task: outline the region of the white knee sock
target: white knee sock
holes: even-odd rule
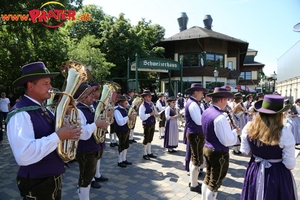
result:
[[[113,139],[113,134],[109,134],[110,139],[110,143],[114,143],[112,137]]]
[[[100,178],[101,177],[100,170],[100,163],[101,159],[100,158],[97,162],[95,176],[96,178]]]
[[[202,196],[201,200],[206,200],[206,196],[207,186],[206,184],[202,183],[201,192],[202,190],[202,195],[200,196]]]
[[[126,161],[127,151],[127,149],[125,149],[124,151],[123,149],[122,161]]]
[[[151,154],[151,143],[148,143],[147,146],[147,154]]]
[[[196,180],[198,180],[199,168],[198,166],[192,165],[191,169],[190,170],[190,179],[191,187],[196,187],[198,185],[198,181]]]
[[[142,155],[147,155],[147,145],[142,146],[144,147],[144,154]]]
[[[133,140],[133,139],[134,135],[133,137],[134,133],[134,131],[135,130],[131,129],[130,130],[129,140]]]
[[[89,197],[90,188],[90,185],[87,187],[80,187],[77,189],[79,200],[87,200],[91,199]]]
[[[206,200],[213,200],[213,194],[215,193],[207,188],[206,193]]]
[[[161,127],[161,136],[164,136],[165,134],[165,127]]]
[[[120,163],[124,160],[122,160],[123,156],[123,151],[119,153],[118,156],[118,163]]]

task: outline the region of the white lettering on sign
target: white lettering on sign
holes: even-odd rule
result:
[[[165,62],[155,61],[150,61],[144,60],[143,63],[144,66],[160,67],[173,68],[178,68],[178,64],[174,63]]]

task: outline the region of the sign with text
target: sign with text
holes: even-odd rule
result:
[[[138,68],[143,68],[154,69],[151,71],[160,70],[180,70],[180,63],[172,60],[167,59],[155,58],[148,58],[144,59],[139,59],[138,64],[139,65]]]
[[[139,66],[138,71],[142,71],[155,72],[168,73],[168,70],[163,69],[149,68],[142,68],[140,67]],[[131,65],[131,71],[135,71],[136,69],[136,64],[134,63],[132,64]]]

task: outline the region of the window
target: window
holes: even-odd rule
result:
[[[252,80],[252,72],[241,72],[240,77],[241,80]]]
[[[205,59],[206,57],[206,64],[205,62],[206,66],[208,66],[215,67],[224,68],[224,55],[220,54],[215,54],[207,53]]]
[[[233,61],[228,61],[228,69],[233,70]]]
[[[178,56],[182,57],[183,61],[183,66],[186,67],[199,67],[203,66],[201,64],[201,53],[191,53],[189,54],[181,54]]]
[[[198,67],[207,66],[224,68],[224,55],[220,54],[216,54],[208,53],[207,54],[201,53],[191,53],[187,54],[181,54],[178,56],[183,58],[183,66],[186,67]],[[201,58],[203,58],[204,63],[203,64],[202,66],[201,62]]]

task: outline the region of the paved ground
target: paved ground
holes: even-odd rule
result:
[[[141,122],[138,118],[135,130],[135,139],[139,142],[131,145],[128,151],[127,159],[134,164],[125,168],[121,168],[117,166],[117,147],[109,147],[109,138],[107,134],[107,147],[101,162],[101,174],[109,178],[109,182],[104,182],[101,189],[91,189],[90,197],[92,200],[105,199],[109,200],[116,199],[125,199],[136,200],[147,199],[151,200],[186,199],[200,200],[201,198],[199,194],[190,191],[188,187],[189,177],[184,169],[185,146],[181,140],[176,153],[170,154],[162,147],[163,141],[158,138],[158,132],[156,132],[152,147],[153,153],[159,157],[148,162],[142,158],[142,129]],[[0,200],[11,200],[20,199],[15,179],[18,167],[12,155],[6,136],[4,138],[4,146],[0,146]],[[236,156],[231,154],[229,171],[218,194],[218,200],[232,200],[239,199],[246,167],[249,158],[240,156]],[[70,164],[70,168],[65,172],[63,183],[63,200],[69,200],[78,199],[76,188],[78,173],[78,164],[75,162]],[[300,158],[298,158],[296,167],[293,171],[298,188],[298,194],[300,197]],[[201,182],[204,176],[200,176],[199,181]],[[182,137],[182,129],[180,132],[180,140]]]

